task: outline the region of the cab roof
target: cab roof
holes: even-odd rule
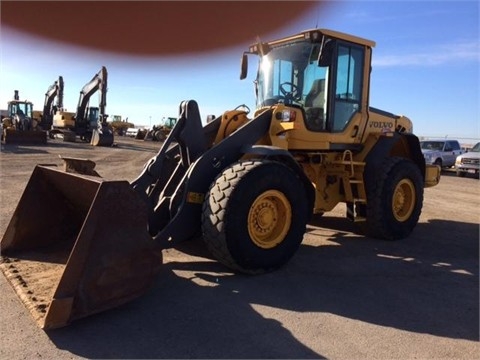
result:
[[[294,35],[268,42],[267,42],[269,46],[281,45],[282,44],[298,40],[307,39],[318,39],[319,42],[323,35],[324,36],[330,37],[347,41],[370,47],[375,47],[376,43],[373,41],[338,31],[326,29],[309,29],[311,30],[306,30]]]

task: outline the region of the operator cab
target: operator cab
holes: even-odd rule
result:
[[[97,129],[100,118],[100,111],[98,107],[89,107],[87,112],[88,114],[87,116],[90,130],[91,129]]]
[[[12,101],[9,105],[9,117],[12,118],[16,115],[18,114],[24,116],[28,118],[32,118],[33,108],[33,104],[29,102],[16,101]]]
[[[308,132],[321,132],[333,134],[354,130],[353,138],[357,134],[368,105],[368,89],[371,47],[375,44],[367,40],[329,30],[310,30],[289,38],[268,43],[258,43],[250,47],[249,51],[243,54],[241,79],[246,77],[248,67],[246,54],[254,54],[259,56],[259,62],[255,85],[257,113],[266,107],[280,104],[300,110],[303,116],[304,126]],[[353,129],[353,122],[357,123],[357,128]]]

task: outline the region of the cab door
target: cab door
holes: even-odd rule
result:
[[[329,84],[328,109],[327,130],[332,134],[332,142],[339,143],[355,143],[361,140],[360,133],[364,130],[367,119],[369,74],[370,62],[370,51],[364,46],[344,41],[336,40],[334,43],[334,50],[331,55],[331,62],[330,71],[331,77]]]
[[[444,151],[444,164],[447,166],[453,166],[455,163],[456,157],[461,154],[461,149],[459,143],[456,141],[446,141]]]

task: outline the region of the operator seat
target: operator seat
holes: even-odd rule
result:
[[[305,104],[306,124],[307,129],[314,131],[318,131],[325,130],[325,117],[324,113],[325,107],[325,79],[316,79],[312,84],[311,90],[309,92],[306,96],[305,100]]]

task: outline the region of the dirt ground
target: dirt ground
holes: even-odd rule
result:
[[[3,275],[0,275],[0,359],[155,358],[319,358],[342,359],[362,358],[377,359],[477,359],[479,354],[479,268],[480,180],[471,178],[457,178],[452,171],[445,171],[438,186],[426,189],[423,210],[418,226],[409,238],[396,242],[374,240],[361,235],[355,225],[345,219],[343,205],[312,221],[299,251],[287,265],[276,272],[259,276],[247,276],[235,274],[212,259],[199,240],[188,241],[175,249],[165,251],[162,271],[151,290],[144,296],[123,306],[76,321],[67,327],[49,331],[40,330]],[[141,171],[145,163],[158,151],[159,143],[116,137],[116,147],[102,148],[80,143],[65,143],[59,140],[50,140],[47,146],[2,146],[0,157],[0,235],[4,233],[35,165],[44,163],[63,167],[60,156],[90,159],[96,162],[96,171],[104,178],[132,181]]]

